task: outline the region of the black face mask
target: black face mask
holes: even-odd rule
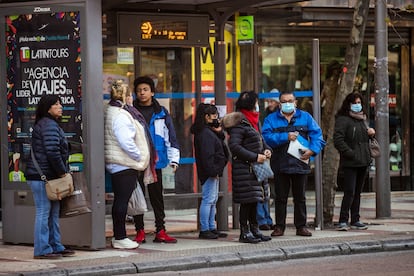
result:
[[[219,119],[213,119],[213,121],[207,124],[211,127],[216,128],[218,128],[220,126],[220,122]]]

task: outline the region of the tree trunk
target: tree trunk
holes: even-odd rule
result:
[[[340,78],[339,85],[333,106],[332,112],[328,113],[332,115],[324,118],[329,121],[328,128],[325,130],[327,143],[324,151],[324,155],[322,163],[323,202],[323,209],[324,225],[327,227],[331,227],[333,223],[334,207],[334,203],[337,184],[337,176],[339,165],[339,155],[334,146],[333,141],[333,134],[335,122],[335,116],[332,116],[337,112],[346,96],[353,91],[354,81],[358,67],[364,38],[365,28],[369,10],[369,0],[358,0],[355,6],[353,18],[353,24],[350,36],[350,41],[347,47],[342,74]]]

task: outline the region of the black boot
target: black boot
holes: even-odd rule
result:
[[[263,235],[259,229],[257,224],[250,224],[250,228],[251,232],[252,233],[254,237],[260,239],[262,241],[270,241],[272,237]]]
[[[249,227],[248,225],[241,225],[240,227],[241,231],[239,241],[243,243],[256,243],[260,242],[260,239],[253,236],[254,235],[250,232]]]

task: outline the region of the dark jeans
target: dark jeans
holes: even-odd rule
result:
[[[126,233],[125,222],[129,200],[134,189],[135,189],[138,177],[138,171],[131,169],[126,169],[128,170],[121,171],[117,173],[111,174],[112,186],[113,191],[114,195],[114,199],[112,209],[112,216],[114,237],[118,240],[123,239],[127,237]]]
[[[359,208],[360,210],[360,197],[363,187],[368,171],[368,167],[346,167],[342,169],[344,174],[343,189],[344,195],[342,200],[340,214],[339,222],[342,223],[343,222],[347,223],[349,219],[349,210],[351,213],[351,224],[357,223],[360,219]]]
[[[147,189],[149,196],[150,202],[154,212],[156,232],[158,232],[163,229],[165,229],[165,223],[164,218],[165,220],[164,203],[163,196],[162,175],[162,171],[159,169],[156,170],[157,178],[157,182],[147,185]],[[134,220],[136,231],[144,229],[144,214],[134,216]],[[146,191],[143,182],[143,178],[140,178],[140,184],[143,191]]]
[[[307,178],[308,176],[304,174],[289,174],[279,173],[274,177],[277,179],[277,183],[275,186],[275,210],[276,226],[277,226],[284,230],[286,227],[286,222],[287,204],[290,188],[292,185],[292,191],[294,206],[294,224],[297,229],[299,229],[306,226],[307,221],[306,200],[305,194],[306,188]]]
[[[245,226],[248,225],[248,221],[250,225],[257,225],[256,213],[257,211],[257,202],[252,202],[254,203],[242,203],[240,204],[239,215],[239,221],[241,226]]]

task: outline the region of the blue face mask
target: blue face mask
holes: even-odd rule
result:
[[[355,104],[351,104],[351,108],[350,106],[351,111],[355,112],[357,113],[362,111],[362,105],[359,103]]]
[[[285,113],[289,114],[295,111],[295,104],[293,103],[286,102],[288,103],[282,103],[281,106],[281,110],[284,114]]]

